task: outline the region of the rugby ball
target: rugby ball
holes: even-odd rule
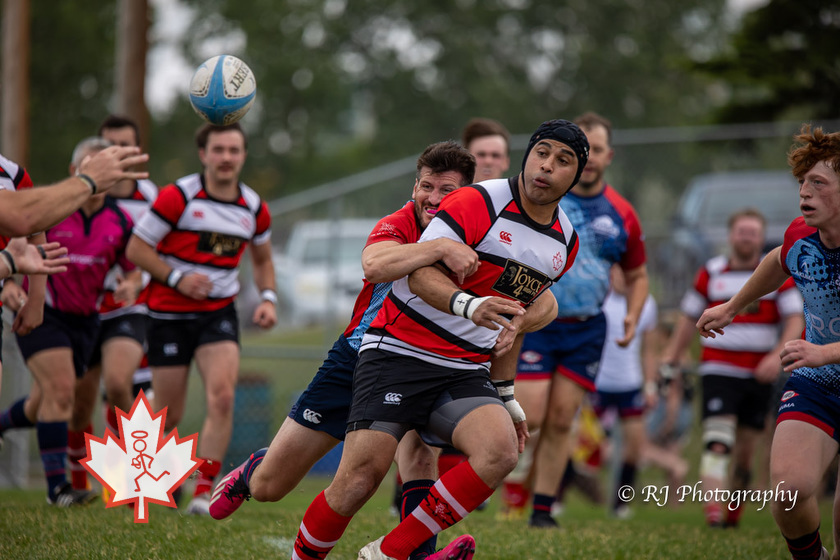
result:
[[[205,120],[216,125],[230,125],[241,119],[248,111],[253,104],[256,92],[256,80],[250,68],[239,58],[229,55],[217,55],[203,62],[196,70],[191,79],[189,91],[189,100],[194,110]]]

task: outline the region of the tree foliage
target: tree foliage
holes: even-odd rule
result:
[[[39,184],[55,181],[66,175],[73,148],[83,137],[95,135],[97,127],[106,114],[113,89],[114,36],[115,32],[115,7],[113,3],[92,3],[75,0],[59,2],[31,2],[30,126],[32,143],[28,165],[34,180]]]
[[[733,36],[730,48],[717,57],[697,65],[698,69],[714,77],[732,91],[729,98],[719,111],[719,119],[724,122],[743,122],[768,121],[784,117],[811,119],[838,118],[837,101],[840,97],[840,59],[836,56],[840,49],[840,0],[771,0],[768,4],[746,15],[741,28]]]

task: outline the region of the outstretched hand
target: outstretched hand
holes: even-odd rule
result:
[[[135,170],[136,166],[149,160],[148,154],[141,153],[138,147],[111,146],[92,155],[85,157],[79,167],[79,173],[87,175],[95,182],[97,194],[106,192],[117,183],[123,180],[135,180],[148,178],[148,172]]]
[[[70,261],[66,256],[68,251],[57,242],[46,243],[41,245],[30,245],[25,238],[15,238],[10,240],[6,248],[13,258],[16,265],[18,273],[27,275],[34,274],[53,274],[65,272]]]

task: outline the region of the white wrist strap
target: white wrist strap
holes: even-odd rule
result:
[[[262,301],[267,301],[272,303],[276,305],[278,301],[277,293],[273,290],[269,289],[261,290],[260,296]]]
[[[177,285],[182,278],[183,274],[180,270],[172,269],[166,279],[166,284],[171,288],[176,289]]]
[[[472,296],[462,291],[456,291],[450,299],[450,309],[453,315],[461,316],[472,321],[472,317],[476,309],[485,301],[492,296],[480,297]]]
[[[494,385],[508,412],[515,424],[526,420],[526,416],[523,409],[514,396],[514,380],[491,380]]]

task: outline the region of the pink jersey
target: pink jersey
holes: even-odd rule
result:
[[[113,265],[118,264],[126,271],[134,270],[134,265],[125,258],[125,249],[131,232],[132,224],[131,217],[119,209],[113,199],[106,198],[105,205],[88,218],[80,209],[46,232],[47,240],[58,242],[68,249],[69,264],[66,272],[48,277],[46,299],[46,304],[59,311],[80,315],[89,315],[97,313],[99,300],[105,291],[104,284],[106,276]]]

